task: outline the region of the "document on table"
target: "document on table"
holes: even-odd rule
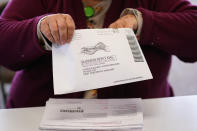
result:
[[[143,119],[142,104],[141,99],[50,99],[46,104],[45,110],[40,126],[40,130],[97,130],[102,131],[100,130],[121,131],[141,131],[143,127]]]
[[[91,29],[75,30],[73,39],[71,43],[60,46],[53,44],[52,50],[53,56],[53,68],[54,94],[63,94],[76,92],[94,89],[117,85],[139,81],[150,79],[152,79],[152,75],[147,64],[144,56],[135,35],[131,29],[125,28],[119,29]]]

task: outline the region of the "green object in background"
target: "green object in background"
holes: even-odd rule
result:
[[[88,6],[84,8],[84,10],[86,18],[90,18],[90,17],[94,16],[94,9],[91,7]]]

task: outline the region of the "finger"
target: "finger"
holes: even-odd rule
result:
[[[136,17],[134,15],[128,14],[130,15],[127,15],[121,18],[125,21],[125,22],[127,26],[127,28],[131,28],[135,30],[137,29],[137,25],[138,26]]]
[[[67,29],[67,42],[70,42],[72,40],[75,28],[75,24],[74,21],[70,15],[67,15],[66,19]]]
[[[120,21],[121,22],[117,22],[116,24],[116,28],[125,28],[126,27],[124,23]]]
[[[43,35],[50,41],[53,43],[55,42],[55,41],[50,31],[50,29],[48,23],[45,21],[43,21],[40,26],[40,30]]]
[[[57,23],[59,31],[59,35],[61,44],[62,44],[66,43],[67,39],[67,28],[66,21],[63,17],[59,17],[57,20]]]
[[[110,24],[109,28],[116,28],[117,27],[116,23],[111,23],[113,24]]]
[[[134,21],[132,21],[130,27],[135,30],[137,30],[138,26],[137,23],[136,25]]]
[[[62,44],[60,42],[59,31],[56,19],[50,19],[48,22],[50,30],[51,33],[55,41],[55,43],[60,44]]]
[[[112,27],[113,28],[124,28],[122,24],[119,22],[117,22],[113,24]]]
[[[123,25],[125,29],[126,28],[132,28],[133,30],[133,26],[132,22],[128,21],[125,21]]]

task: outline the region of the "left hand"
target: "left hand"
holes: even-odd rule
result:
[[[120,18],[111,24],[110,24],[109,28],[132,28],[133,30],[137,30],[138,26],[137,20],[135,16],[131,14],[127,14],[129,15],[126,15]]]

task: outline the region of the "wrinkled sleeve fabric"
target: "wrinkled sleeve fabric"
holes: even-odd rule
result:
[[[148,5],[147,7],[143,8],[138,8],[139,11],[142,12],[143,20],[144,20],[141,34],[140,43],[140,44],[145,45],[149,45],[153,46],[170,54],[175,55],[184,61],[188,62],[192,62],[197,61],[197,35],[196,37],[197,31],[197,6],[192,5],[191,3],[186,0],[149,0],[149,3],[144,5]],[[147,0],[141,0],[141,4],[146,3],[147,3]]]
[[[0,65],[2,65],[10,69],[15,70],[19,70],[24,68],[30,65],[40,57],[49,52],[44,51],[40,45],[37,35],[37,25],[40,19],[46,15],[47,15],[44,8],[44,3],[40,0],[10,0],[6,8],[2,14],[0,18]]]

